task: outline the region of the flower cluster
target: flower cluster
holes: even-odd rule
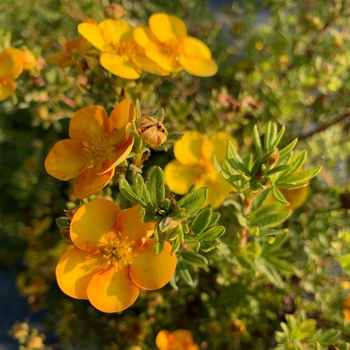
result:
[[[148,290],[159,289],[169,282],[175,270],[176,264],[176,256],[171,254],[171,245],[165,241],[164,250],[157,256],[154,251],[155,239],[149,237],[153,234],[154,223],[142,223],[138,205],[121,211],[118,205],[111,201],[103,199],[98,199],[88,203],[80,208],[73,216],[70,228],[70,237],[75,246],[67,251],[59,260],[56,270],[57,281],[62,291],[73,298],[82,299],[88,299],[94,307],[104,312],[119,312],[131,306],[138,297],[140,288]]]
[[[218,69],[216,64],[212,59],[210,49],[200,40],[188,35],[185,23],[177,17],[162,13],[155,13],[150,18],[148,27],[134,27],[126,21],[111,19],[106,19],[97,24],[93,21],[89,20],[78,25],[78,31],[82,36],[82,38],[67,42],[65,51],[59,52],[51,57],[49,61],[53,64],[63,68],[71,66],[77,61],[74,59],[73,50],[79,55],[87,56],[92,44],[100,53],[99,62],[106,70],[115,75],[127,79],[138,79],[143,71],[162,76],[183,70],[193,75],[206,77],[214,75]],[[91,70],[92,63],[87,60],[87,64]]]
[[[0,52],[0,101],[5,99],[12,95],[12,94],[16,89],[16,80],[23,70],[28,70],[32,69],[35,65],[36,60],[34,55],[29,51],[25,49],[21,50],[11,47]]]
[[[99,191],[109,183],[114,174],[115,167],[124,161],[128,156],[133,146],[134,138],[131,134],[132,124],[136,117],[136,111],[133,103],[129,100],[124,100],[114,108],[109,118],[105,110],[102,106],[91,106],[82,108],[74,114],[71,120],[69,128],[69,133],[70,139],[59,141],[50,152],[45,161],[45,167],[47,172],[54,177],[63,181],[78,177],[78,180],[75,185],[74,192],[77,198],[85,198]]]
[[[208,189],[208,198],[203,206],[210,204],[214,210],[222,204],[226,197],[234,188],[225,180],[214,166],[213,160],[214,154],[219,164],[224,158],[228,139],[237,147],[237,143],[235,139],[225,132],[219,132],[206,137],[198,131],[185,131],[183,138],[174,144],[174,154],[176,159],[168,163],[164,169],[165,179],[167,184],[172,192],[182,195],[186,194],[190,187],[195,183],[196,189],[207,185]]]

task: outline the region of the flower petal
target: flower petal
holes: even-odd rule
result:
[[[196,169],[196,167],[187,166],[182,164],[176,160],[173,160],[166,165],[164,171],[165,181],[171,191],[178,194],[182,195],[186,194],[188,190],[191,186],[199,181],[201,175],[200,171]]]
[[[181,39],[187,37],[187,31],[185,23],[178,17],[169,15],[165,13],[154,13],[149,19],[149,26],[151,30],[154,35],[159,41],[163,43],[170,40],[175,39]]]
[[[234,187],[230,185],[227,181],[222,178],[221,174],[218,173],[217,178],[213,181],[209,181],[205,183],[208,187],[208,196],[207,201],[203,204],[203,208],[204,207],[210,204],[211,205],[213,210],[214,210],[220,207],[226,198],[229,193],[230,192],[234,190]]]
[[[132,101],[130,100],[123,100],[114,108],[110,115],[109,120],[109,130],[118,129],[116,130],[124,129],[127,125],[128,123],[136,120],[136,109]]]
[[[79,249],[89,252],[97,251],[101,246],[109,244],[111,239],[116,238],[115,228],[117,221],[117,217],[120,212],[119,206],[115,203],[109,200],[103,199],[96,199],[80,207],[73,217],[70,228],[70,235],[73,242]]]
[[[106,42],[106,40],[102,34],[102,30],[101,29],[97,24],[87,23],[82,23],[78,25],[78,32],[88,41],[96,48],[101,51],[103,51],[104,47],[110,42]]]
[[[0,77],[5,78],[10,78],[15,79],[22,73],[23,69],[23,62],[20,50],[11,47],[1,52],[0,53]]]
[[[94,167],[87,170],[80,175],[74,187],[74,195],[78,198],[86,198],[96,193],[105,187],[110,181],[114,175],[114,168],[105,173],[101,174],[96,174],[96,168]]]
[[[68,139],[66,140],[62,140],[56,143],[48,155],[45,161],[45,167],[47,172],[52,176],[60,180],[65,181],[76,177],[80,175],[87,161],[85,157],[81,153],[83,146],[79,141],[73,140]]]
[[[5,78],[0,78],[0,101],[5,99],[12,95],[13,93],[16,89],[16,82],[12,79],[8,78],[4,79]]]
[[[176,159],[181,163],[185,165],[193,166],[195,165],[199,165],[202,159],[202,146],[204,139],[203,135],[197,131],[185,131],[183,136],[181,140],[177,141],[174,146],[174,154]]]
[[[125,209],[119,213],[117,221],[117,226],[116,228],[119,232],[122,240],[130,242],[133,241],[135,246],[139,246],[143,244],[147,238],[151,236],[154,230],[154,222],[142,223],[141,221],[140,206],[136,205],[128,209]]]
[[[94,254],[79,250],[80,249],[73,247],[75,248],[70,249],[63,254],[58,263],[56,269],[56,278],[59,286],[63,292],[71,297],[79,299],[88,299],[87,292],[87,287],[94,274],[105,267],[106,263],[106,259],[104,259],[101,253],[96,253]]]
[[[164,247],[162,251],[159,255],[156,255],[154,250],[155,240],[153,238],[147,240],[144,245],[135,249],[134,252],[138,255],[132,258],[132,263],[129,269],[131,278],[135,284],[144,289],[149,290],[159,289],[169,282],[174,273],[176,266],[176,254],[171,255],[171,245],[167,242],[164,243]]]
[[[211,135],[203,141],[202,150],[203,157],[207,161],[212,161],[213,155],[215,154],[217,160],[220,164],[226,155],[227,145],[228,140],[230,140],[234,147],[238,150],[238,145],[236,139],[227,133],[223,131],[216,133]]]
[[[97,105],[95,106],[91,106],[85,107],[77,111],[73,116],[70,123],[69,130],[69,134],[71,139],[77,140],[83,143],[91,138],[95,138],[96,136],[100,136],[108,130],[108,116],[105,110],[102,106]]]
[[[123,146],[116,148],[116,150],[115,151],[108,154],[108,159],[104,162],[102,167],[101,168],[97,173],[96,171],[96,175],[101,175],[111,171],[113,169],[118,165],[124,161],[129,155],[132,149],[134,141],[134,137],[131,136],[126,142]]]
[[[114,43],[118,43],[122,40],[128,40],[133,39],[133,33],[134,27],[132,26],[128,23],[124,21],[115,20],[111,19],[107,19],[99,23],[98,27],[102,30],[102,34],[106,42],[111,44]]]
[[[205,59],[201,57],[195,56],[181,56],[179,59],[179,63],[183,68],[187,72],[192,75],[204,77],[208,77],[212,76],[216,74],[218,70],[218,68],[215,62],[211,59]]]
[[[200,57],[204,59],[210,60],[212,57],[211,52],[207,45],[203,42],[195,37],[187,36],[182,42],[182,48],[184,53],[183,55],[188,57],[195,56]]]
[[[100,58],[100,62],[103,67],[108,71],[113,74],[122,78],[129,79],[138,79],[142,70],[134,65],[127,56],[121,56],[116,54],[110,53],[103,53]]]
[[[152,60],[147,57],[143,57],[142,55],[134,55],[132,61],[143,70],[149,73],[162,76],[166,76],[170,74],[170,71],[162,68],[156,63]]]
[[[95,308],[103,312],[113,313],[123,311],[135,302],[139,294],[139,288],[133,283],[128,274],[128,269],[124,268],[117,271],[115,268],[109,268],[94,275],[91,280],[87,289],[87,294],[90,302]]]

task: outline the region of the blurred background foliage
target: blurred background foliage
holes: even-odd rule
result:
[[[350,104],[350,52],[349,29],[350,3],[345,0],[277,0],[229,2],[221,7],[203,0],[122,0],[118,2],[126,11],[125,19],[136,25],[146,25],[151,13],[164,12],[178,16],[186,22],[189,33],[207,43],[219,68],[218,74],[209,78],[194,77],[182,72],[165,78],[145,73],[139,81],[127,81],[111,75],[100,67],[92,71],[61,69],[47,63],[47,59],[57,51],[62,51],[67,40],[78,38],[77,25],[87,17],[102,21],[108,1],[74,0],[3,0],[0,4],[0,46],[5,49],[11,32],[11,46],[28,48],[37,58],[36,68],[21,75],[17,82],[16,94],[0,103],[0,269],[16,276],[17,286],[33,313],[45,309],[45,330],[58,338],[55,348],[70,349],[155,349],[155,336],[161,329],[189,329],[202,349],[326,349],[330,343],[345,350],[350,339],[349,321],[343,314],[344,301],[350,291],[349,264],[346,255],[350,253],[349,209],[350,205]],[[229,198],[220,209],[220,224],[228,228],[219,248],[206,254],[209,264],[207,268],[189,267],[192,286],[180,280],[177,291],[169,285],[158,291],[142,293],[134,305],[120,314],[103,314],[90,306],[88,302],[73,300],[62,293],[57,286],[54,271],[57,261],[65,248],[54,220],[74,201],[71,183],[61,182],[49,176],[43,167],[44,159],[55,142],[66,137],[70,118],[76,110],[90,104],[101,104],[110,112],[116,103],[126,98],[139,99],[144,115],[163,107],[166,113],[164,124],[171,130],[195,129],[204,133],[223,129],[237,138],[241,157],[253,152],[252,129],[256,123],[263,134],[269,120],[287,128],[281,147],[298,137],[297,150],[308,150],[308,168],[323,165],[322,172],[310,183],[307,203],[295,211],[282,226],[288,229],[273,242],[252,240],[245,246],[241,245],[242,227],[235,215],[234,198]],[[163,166],[174,157],[170,152],[153,152],[144,168],[157,164]]]

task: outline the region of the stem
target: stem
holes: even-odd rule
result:
[[[337,119],[327,124],[321,126],[317,128],[316,129],[304,134],[302,134],[297,138],[300,140],[304,140],[316,134],[325,130],[334,125],[343,121],[347,122],[345,123],[350,123],[350,108],[347,108],[346,112],[340,117]],[[346,120],[349,118],[349,121]]]

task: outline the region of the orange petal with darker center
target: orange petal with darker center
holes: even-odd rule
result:
[[[101,137],[108,129],[108,118],[107,114],[105,110],[102,106],[97,105],[95,106],[91,106],[85,107],[77,111],[73,116],[70,123],[69,130],[69,134],[70,138],[81,142],[85,142],[91,139],[95,139],[97,137]]]
[[[47,172],[52,176],[60,180],[65,181],[76,177],[80,175],[87,161],[85,157],[81,153],[83,146],[80,142],[73,140],[68,139],[66,140],[62,140],[56,143],[48,155],[45,161],[45,167]]]
[[[109,268],[94,275],[89,284],[87,289],[87,293],[89,300],[94,307],[102,312],[111,313],[123,311],[135,302],[139,294],[139,288],[131,280],[128,273],[128,269],[122,268],[118,271],[114,268]]]
[[[115,228],[117,221],[118,214],[120,213],[120,209],[118,205],[110,200],[102,199],[96,199],[80,207],[73,217],[70,227],[70,235],[73,242],[79,249],[86,251],[93,252],[97,250],[102,246],[108,245],[115,236]]]
[[[143,246],[139,247],[134,250],[136,257],[132,258],[132,263],[129,269],[131,278],[134,282],[137,285],[141,288],[149,290],[159,289],[169,282],[174,273],[176,266],[176,254],[171,255],[171,245],[167,242],[164,243],[164,247],[162,251],[159,255],[156,255],[154,249],[155,239],[152,238],[147,240]]]
[[[9,79],[0,79],[0,101],[5,99],[12,95],[13,93],[16,89],[16,83],[13,79]]]
[[[82,251],[75,247],[70,249],[63,254],[58,263],[56,269],[56,273],[57,283],[63,292],[71,297],[78,299],[88,299],[87,292],[87,287],[94,274],[105,267],[106,262],[101,253],[94,254]]]
[[[78,179],[74,187],[74,193],[76,197],[81,199],[86,198],[96,193],[105,187],[110,181],[114,175],[114,168],[106,173],[100,175],[96,174],[96,168],[90,168],[81,174]]]

